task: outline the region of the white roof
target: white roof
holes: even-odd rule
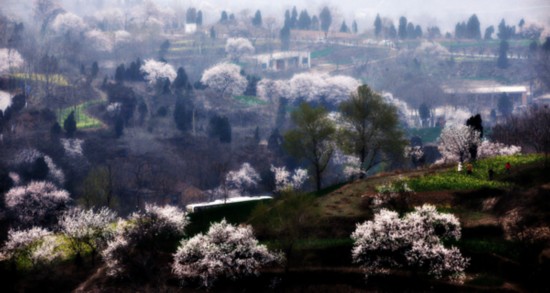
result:
[[[275,52],[271,54],[263,54],[255,55],[254,58],[259,59],[283,59],[295,57],[305,56],[309,56],[310,52],[306,51],[288,51],[286,52]]]
[[[261,200],[268,199],[273,199],[273,197],[271,196],[253,196],[255,197],[247,196],[243,196],[241,197],[236,197],[228,198],[225,202],[226,203],[233,203],[251,201]],[[220,205],[224,204],[224,200],[223,199],[219,199],[211,202],[207,202],[197,203],[186,205],[186,209],[188,210],[192,210],[196,207],[200,207],[213,206]]]
[[[497,82],[493,81],[463,81],[458,83],[452,84],[447,84],[442,86],[443,91],[447,94],[490,94],[513,93],[526,93],[529,91],[529,87],[526,85],[503,85]]]

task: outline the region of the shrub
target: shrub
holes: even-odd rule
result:
[[[172,265],[172,269],[175,275],[182,279],[187,280],[199,279],[204,287],[211,287],[217,279],[222,278],[230,279],[234,280],[246,276],[259,274],[259,270],[262,266],[279,261],[281,259],[279,255],[271,252],[263,245],[259,245],[254,235],[250,226],[242,227],[236,227],[228,223],[224,219],[221,222],[212,224],[209,230],[206,234],[199,234],[187,240],[183,240],[174,257],[174,261]]]
[[[359,224],[351,236],[355,243],[352,252],[353,261],[361,265],[367,277],[372,274],[379,273],[388,273],[390,269],[403,267],[415,270],[426,270],[428,274],[438,278],[447,277],[456,281],[461,281],[464,276],[464,270],[468,263],[468,259],[464,258],[456,247],[445,248],[442,241],[447,240],[460,240],[460,225],[456,216],[437,212],[434,206],[425,205],[421,207],[416,207],[414,211],[406,215],[402,218],[395,212],[383,209],[375,215],[374,220]]]

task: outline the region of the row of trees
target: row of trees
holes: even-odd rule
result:
[[[358,88],[356,92],[351,95],[350,99],[341,103],[339,107],[340,112],[336,122],[330,118],[327,111],[322,107],[313,107],[308,104],[304,103],[291,115],[295,128],[287,132],[284,136],[284,145],[290,154],[306,161],[310,164],[317,191],[322,188],[322,176],[338,147],[345,153],[357,157],[359,161],[359,172],[363,175],[381,162],[387,162],[402,152],[405,142],[400,128],[398,115],[395,107],[385,102],[381,96],[370,89],[366,84]]]

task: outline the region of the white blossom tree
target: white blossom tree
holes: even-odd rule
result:
[[[402,218],[395,212],[383,209],[375,215],[373,220],[357,225],[356,229],[351,236],[354,241],[354,246],[352,250],[352,257],[354,262],[360,264],[367,276],[378,273],[389,273],[392,268],[408,268],[414,270],[424,270],[436,278],[448,277],[452,280],[459,282],[464,279],[464,271],[468,264],[468,259],[463,257],[457,247],[446,248],[443,244],[443,240],[459,240],[461,236],[459,221],[454,215],[437,212],[436,207],[429,205],[424,205],[407,214]]]
[[[160,79],[167,79],[171,82],[173,82],[177,76],[177,74],[173,66],[167,63],[163,62],[156,61],[152,59],[146,59],[140,69],[145,75],[146,80],[151,84],[155,83]]]
[[[86,38],[91,47],[92,48],[100,52],[111,52],[113,49],[114,44],[113,40],[110,35],[100,30],[96,29],[93,29],[86,32],[85,35]]]
[[[203,286],[209,288],[219,279],[223,278],[232,280],[251,275],[258,275],[261,267],[270,264],[275,263],[281,260],[281,256],[268,250],[265,245],[260,245],[254,236],[250,226],[236,227],[228,223],[224,220],[218,223],[213,223],[206,234],[199,234],[189,239],[183,240],[174,256],[174,261],[172,265],[172,271],[179,278],[185,280],[199,280]]]
[[[464,163],[465,160],[470,158],[470,148],[481,144],[479,132],[465,125],[451,125],[444,128],[438,140],[438,148],[443,158],[442,158],[444,162],[459,162]]]
[[[18,186],[11,189],[5,194],[5,206],[8,211],[20,226],[26,227],[41,224],[50,224],[54,223],[57,216],[66,206],[71,200],[67,191],[57,188],[53,183],[42,181],[34,182],[34,181],[25,186]]]
[[[119,277],[132,276],[137,271],[141,272],[153,269],[153,260],[157,257],[163,242],[183,236],[185,228],[189,222],[186,213],[177,207],[168,205],[163,207],[155,205],[146,205],[144,211],[132,214],[127,221],[120,221],[118,225],[116,234],[112,240],[108,242],[107,246],[101,253],[107,267],[107,274],[112,277]]]
[[[0,74],[10,73],[10,70],[16,69],[24,65],[24,60],[17,50],[5,48],[0,48]]]
[[[78,34],[86,29],[86,25],[82,18],[78,16],[73,13],[68,12],[66,13],[60,14],[56,16],[52,24],[52,29],[61,36],[68,33],[74,34]]]
[[[290,88],[288,81],[280,80],[263,79],[258,82],[257,87],[257,91],[258,97],[262,98],[263,100],[273,102],[277,101],[282,98],[287,98],[291,97],[291,93]]]
[[[254,46],[252,44],[248,39],[244,38],[228,38],[225,46],[225,50],[231,60],[238,62],[240,58],[246,55],[253,54],[255,50]]]
[[[227,95],[231,96],[234,95],[241,95],[247,87],[247,79],[240,74],[240,67],[236,65],[228,63],[221,63],[210,68],[204,71],[201,80],[201,82],[220,94],[223,99]]]
[[[276,167],[271,165],[270,171],[274,173],[275,181],[275,192],[281,192],[299,190],[308,178],[308,172],[306,169],[298,168],[291,172],[287,170],[285,166],[280,167]]]
[[[256,187],[258,183],[261,179],[259,174],[256,171],[249,163],[242,163],[240,170],[231,171],[226,174],[225,181],[225,185],[230,189],[236,189],[242,193],[249,189]]]
[[[302,99],[309,102],[319,100],[323,93],[325,83],[323,75],[315,73],[301,73],[295,75],[291,78],[289,82],[290,86],[291,98],[295,100],[297,99],[300,100]]]
[[[338,105],[342,101],[347,100],[352,93],[356,92],[357,88],[362,84],[354,78],[347,76],[339,75],[337,76],[328,76],[324,78],[324,82],[322,95],[329,104]]]
[[[481,159],[486,158],[497,156],[504,156],[515,155],[521,153],[522,148],[520,146],[510,145],[506,145],[502,143],[496,142],[492,142],[485,140],[481,142],[478,148],[478,152],[477,157]]]
[[[116,214],[107,208],[103,207],[97,211],[91,210],[86,210],[79,208],[73,208],[65,212],[61,217],[59,223],[61,230],[70,242],[71,247],[79,258],[88,248],[91,252],[92,262],[95,262],[95,257],[97,253],[107,242],[111,238],[114,231],[107,226],[115,220]]]

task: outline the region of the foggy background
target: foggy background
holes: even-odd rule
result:
[[[318,14],[322,7],[327,5],[337,12],[333,16],[336,20],[343,19],[350,23],[355,19],[359,25],[359,30],[371,29],[377,12],[383,17],[391,18],[396,24],[399,16],[404,16],[423,27],[437,25],[445,32],[453,30],[456,23],[464,20],[475,13],[480,20],[482,31],[486,26],[497,25],[502,18],[506,19],[508,23],[517,24],[521,18],[547,26],[550,24],[550,0],[476,0],[449,1],[439,0],[370,0],[352,1],[330,0],[290,0],[268,1],[242,0],[151,0],[157,4],[177,10],[189,7],[195,7],[202,10],[205,16],[205,24],[210,24],[219,20],[220,15],[223,10],[237,15],[244,12],[252,16],[257,9],[261,10],[264,17],[275,17],[281,25],[285,11],[295,6],[299,12],[305,8],[313,14]],[[127,2],[141,2],[134,0],[100,0],[96,1],[74,0],[61,0],[62,6],[71,11],[83,15],[92,15],[96,9],[101,10]],[[2,0],[1,10],[6,14],[14,14],[27,17],[32,15],[32,0]]]

